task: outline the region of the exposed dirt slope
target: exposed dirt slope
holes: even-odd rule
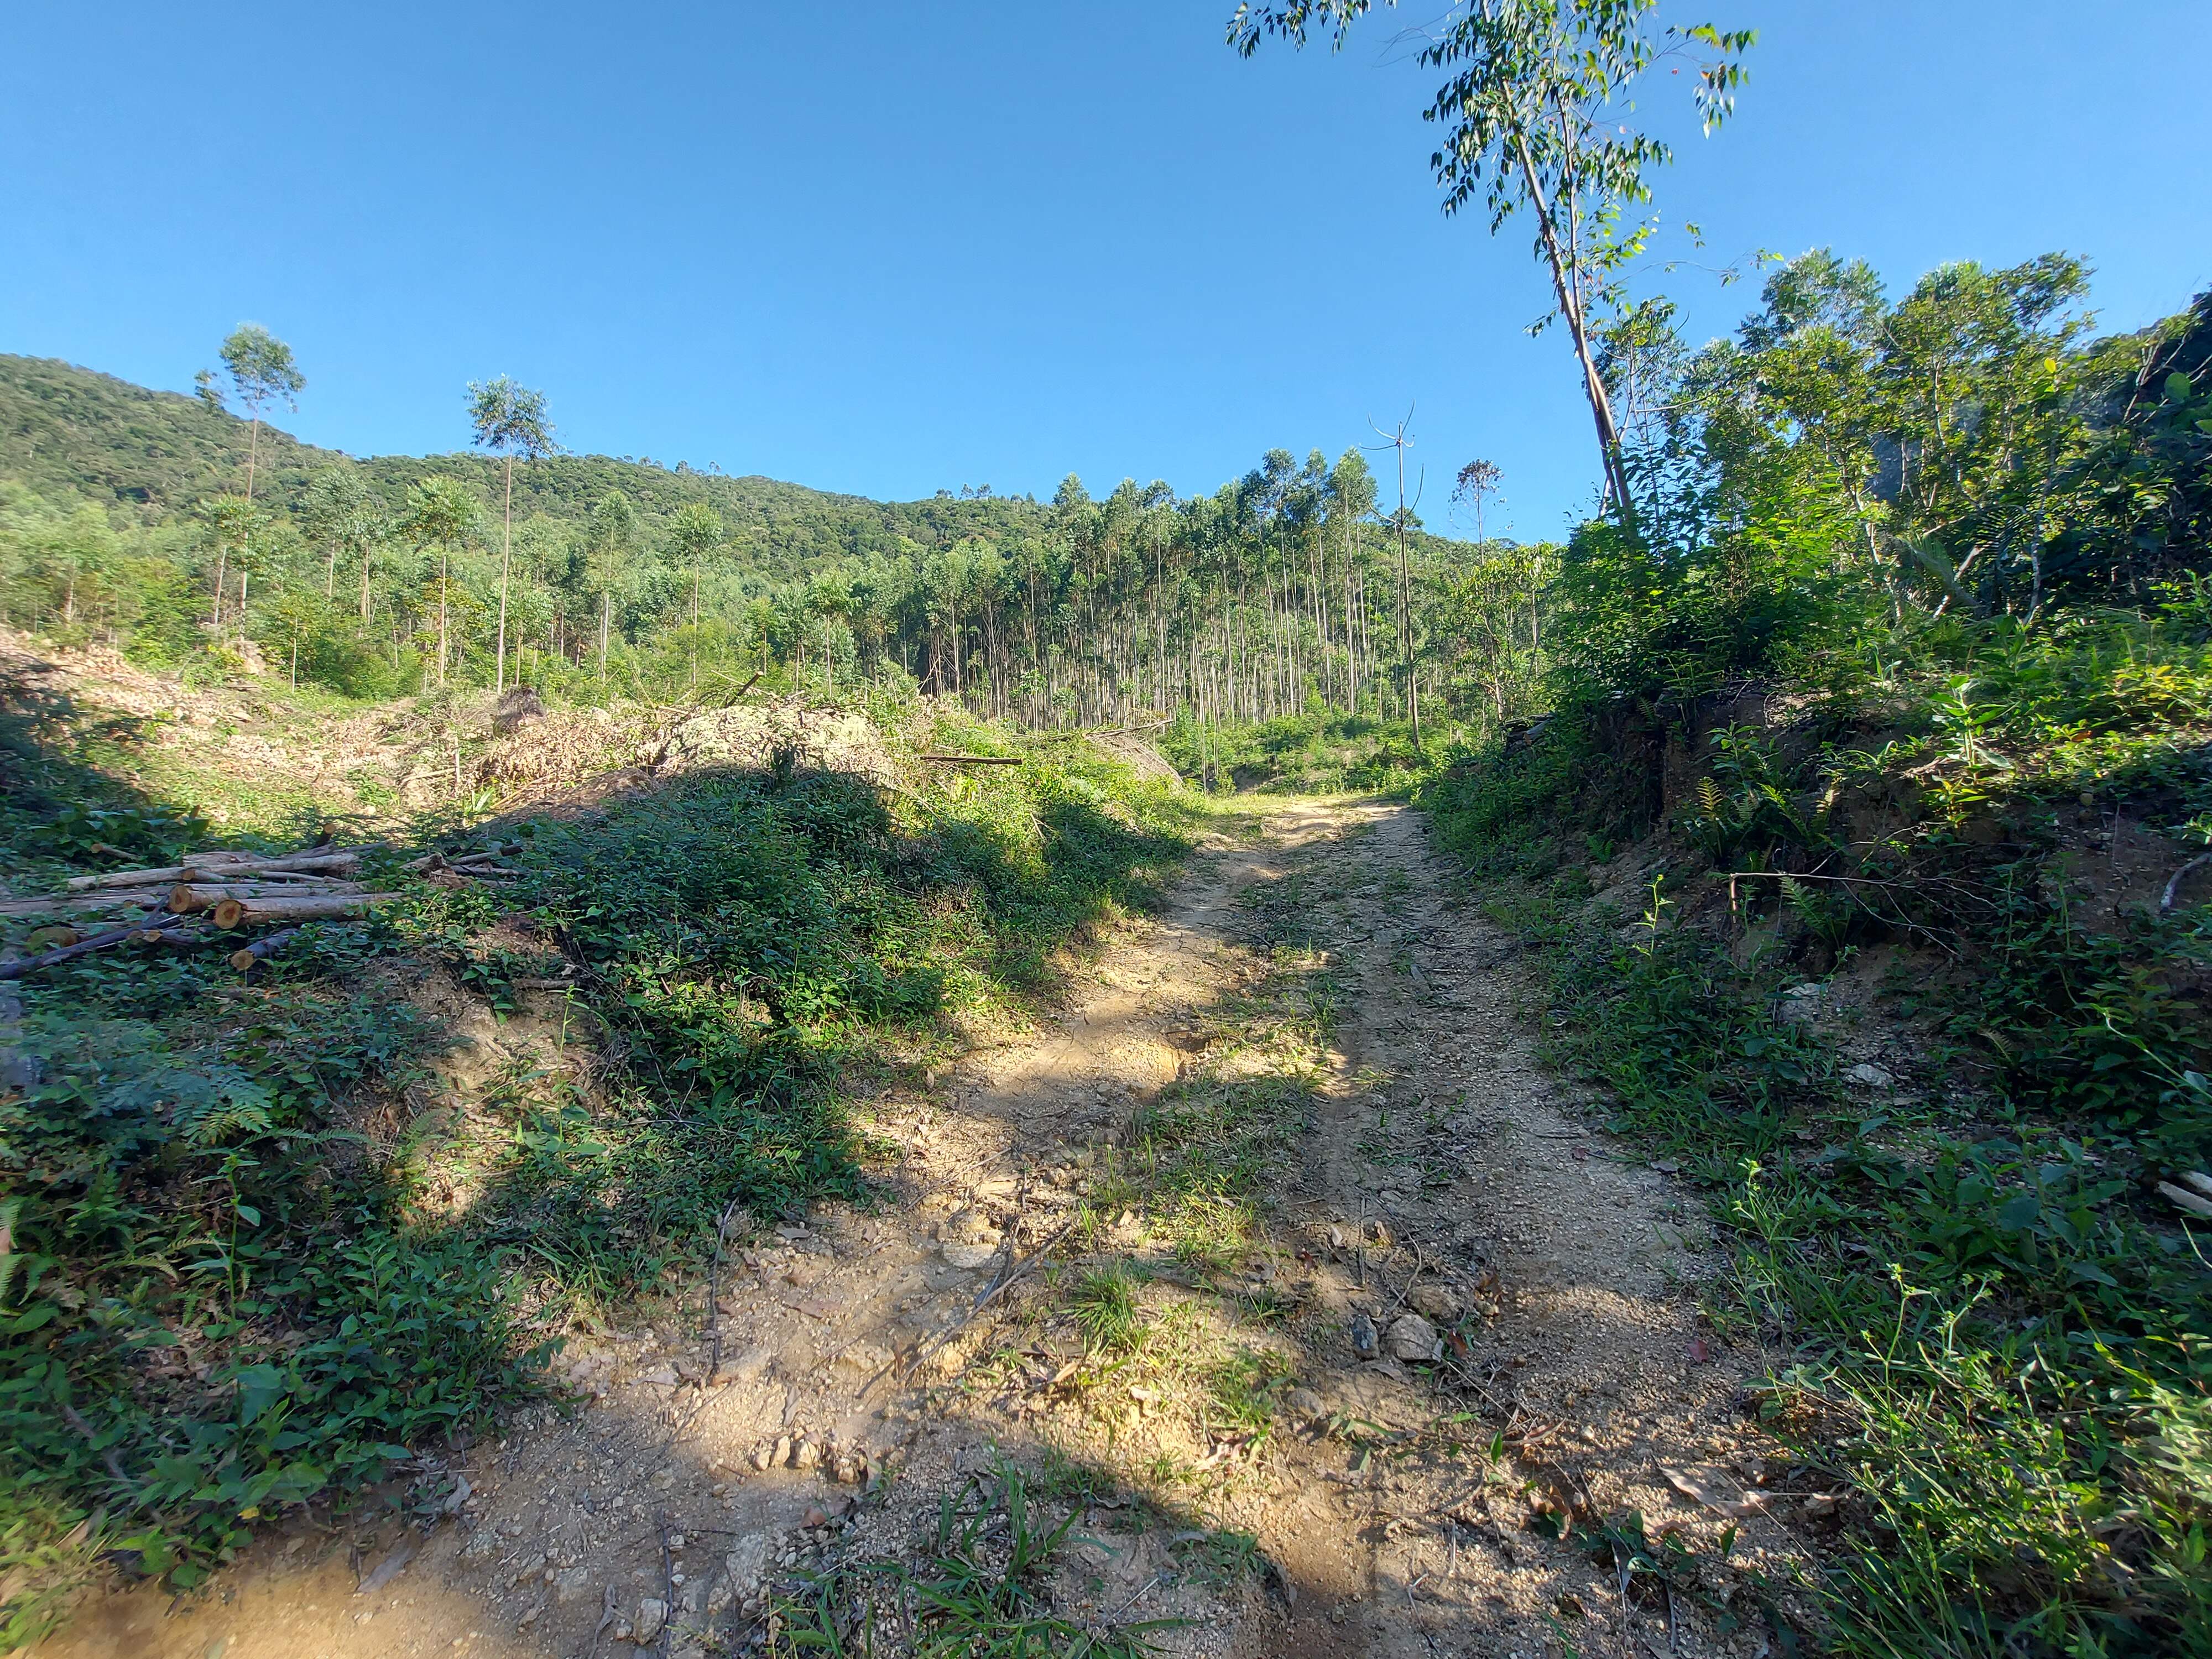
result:
[[[733,1262],[711,1321],[704,1300],[564,1355],[564,1371],[592,1403],[568,1420],[550,1409],[453,1459],[453,1520],[428,1529],[295,1524],[197,1601],[122,1594],[88,1607],[44,1655],[246,1659],[428,1654],[702,1656],[763,1638],[765,1589],[793,1564],[909,1553],[947,1497],[1003,1455],[1054,1515],[1078,1507],[1082,1535],[1043,1588],[1053,1607],[1079,1625],[1182,1620],[1152,1638],[1172,1652],[1259,1656],[1559,1653],[1759,1653],[1768,1639],[1744,1570],[1778,1576],[1799,1552],[1801,1511],[1755,1490],[1769,1473],[1739,1395],[1760,1359],[1698,1333],[1694,1290],[1710,1270],[1695,1201],[1606,1138],[1536,1065],[1512,944],[1445,894],[1415,814],[1370,804],[1298,803],[1200,859],[1164,916],[1128,926],[1087,974],[1052,1029],[864,1107],[886,1147],[884,1208],[818,1216]],[[1158,1145],[1132,1128],[1212,1102],[1273,1148],[1245,1192],[1224,1139],[1218,1191],[1168,1202]],[[1672,1593],[1623,1595],[1611,1551],[1586,1543],[1593,1523],[1634,1509],[1696,1553]],[[1096,1318],[1103,1279],[1131,1287],[1135,1335],[1101,1342]],[[1741,1532],[1729,1565],[1714,1549],[1724,1528]]]

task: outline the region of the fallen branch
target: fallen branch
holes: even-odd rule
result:
[[[948,764],[1014,766],[1022,764],[1022,757],[935,753],[924,753],[917,757],[923,761]]]
[[[113,1478],[126,1488],[134,1485],[121,1466],[112,1448],[103,1449],[100,1447],[97,1435],[90,1425],[72,1404],[64,1401],[60,1407],[64,1417],[101,1456],[104,1465]]]
[[[2201,1172],[2191,1172],[2184,1175],[2185,1186],[2166,1182],[2157,1182],[2157,1190],[2184,1212],[2201,1218],[2212,1219],[2212,1178]]]
[[[349,917],[364,914],[371,904],[397,896],[390,893],[357,894],[344,895],[285,895],[223,899],[215,905],[210,915],[216,928],[228,930],[240,927]]]
[[[944,1347],[983,1310],[1042,1260],[1045,1259],[1074,1229],[1080,1217],[1066,1223],[1029,1255],[1012,1266],[975,1297],[969,1309],[918,1349],[906,1365],[910,1371]],[[860,1394],[862,1397],[900,1364],[896,1358],[862,1385]]]
[[[78,915],[106,914],[133,907],[160,908],[166,896],[152,889],[133,889],[105,895],[66,896],[56,896],[0,901],[0,918],[44,915]]]
[[[178,937],[168,929],[148,929],[135,922],[130,926],[114,929],[31,957],[0,963],[0,981],[9,981],[131,939],[146,942]]]
[[[249,971],[256,963],[279,952],[301,931],[295,926],[268,934],[232,953],[228,959],[231,966],[240,972]]]
[[[450,853],[441,850],[434,850],[403,865],[402,868],[413,872],[422,872],[442,869],[449,869],[465,873],[492,860],[513,854],[502,849],[495,848]],[[520,851],[520,843],[512,844],[517,852]]]
[[[2197,870],[2212,863],[2212,853],[2201,854],[2184,864],[2169,880],[2163,891],[2159,908],[2161,915],[2170,913],[2174,907],[2180,885],[2185,878]]]

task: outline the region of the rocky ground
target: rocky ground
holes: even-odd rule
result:
[[[1595,1113],[1536,1062],[1529,983],[1510,937],[1449,893],[1418,814],[1395,806],[1332,801],[1284,804],[1253,835],[1202,854],[1162,915],[1126,926],[1078,979],[1050,1029],[860,1105],[881,1148],[882,1204],[819,1213],[732,1254],[718,1280],[567,1350],[560,1373],[574,1395],[422,1472],[380,1522],[301,1516],[195,1598],[119,1593],[92,1602],[40,1655],[176,1659],[360,1659],[388,1655],[687,1656],[769,1650],[825,1616],[803,1575],[836,1571],[834,1616],[872,1604],[890,1652],[913,1599],[900,1588],[965,1563],[1012,1615],[1060,1621],[1062,1647],[1132,1630],[1169,1653],[1243,1655],[1742,1655],[1779,1651],[1771,1611],[1802,1620],[1789,1581],[1817,1544],[1826,1498],[1801,1490],[1746,1395],[1765,1357],[1723,1342],[1698,1317],[1700,1286],[1715,1271],[1698,1198],[1594,1127]],[[1023,1522],[1069,1530],[1025,1577],[1030,1601],[1003,1590]]]

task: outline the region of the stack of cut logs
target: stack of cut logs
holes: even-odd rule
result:
[[[390,894],[368,892],[357,880],[362,849],[324,848],[272,857],[218,849],[189,855],[176,866],[122,871],[70,879],[64,895],[0,902],[0,916],[104,916],[128,922],[85,938],[69,927],[44,929],[33,939],[51,947],[40,955],[0,964],[0,979],[7,979],[99,949],[131,941],[179,943],[199,938],[197,919],[204,917],[220,931],[264,927],[279,927],[232,954],[231,962],[242,971],[290,942],[304,921],[360,915]]]

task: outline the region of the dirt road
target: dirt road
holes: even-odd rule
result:
[[[1395,805],[1291,803],[1199,857],[1163,915],[1127,924],[1071,977],[1064,1012],[1044,1030],[861,1105],[883,1151],[884,1206],[815,1216],[733,1262],[713,1320],[702,1295],[562,1358],[587,1409],[539,1412],[446,1469],[439,1525],[294,1522],[203,1596],[175,1606],[143,1592],[94,1601],[44,1655],[246,1659],[433,1654],[690,1656],[763,1646],[782,1623],[768,1598],[800,1567],[927,1555],[944,1498],[989,1520],[1013,1468],[1047,1519],[1076,1511],[1073,1535],[1039,1582],[1042,1611],[1091,1631],[1170,1620],[1149,1638],[1169,1652],[1247,1655],[1759,1654],[1768,1642],[1753,1583],[1799,1559],[1790,1519],[1756,1491],[1768,1470],[1741,1400],[1760,1357],[1699,1330],[1696,1301],[1710,1259],[1698,1200],[1592,1126],[1595,1115],[1536,1063],[1529,976],[1510,936],[1449,893],[1418,815]],[[1637,1511],[1659,1571],[1632,1573]],[[1003,1561],[1006,1527],[988,1521],[981,1553]]]

